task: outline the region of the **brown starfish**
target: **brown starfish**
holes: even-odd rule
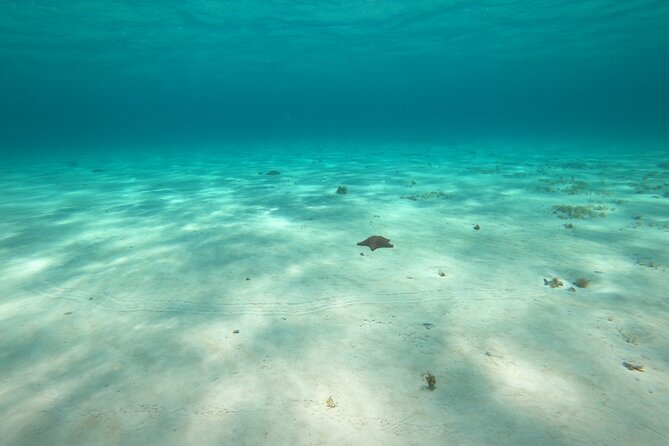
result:
[[[363,241],[357,243],[358,246],[367,246],[373,251],[378,248],[391,248],[394,246],[390,244],[390,240],[382,236],[373,235],[369,237]]]

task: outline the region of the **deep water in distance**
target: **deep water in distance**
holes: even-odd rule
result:
[[[339,2],[303,1],[188,2],[82,1],[55,2],[0,1],[0,141],[4,147],[86,144],[111,146],[137,142],[195,144],[242,140],[312,139],[423,140],[465,136],[542,137],[589,135],[640,138],[664,138],[669,107],[669,2],[648,0],[532,1],[343,1]]]

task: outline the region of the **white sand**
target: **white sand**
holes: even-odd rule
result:
[[[669,161],[666,154],[600,156],[575,150],[496,152],[496,147],[305,147],[242,151],[231,157],[209,153],[186,156],[147,155],[68,158],[6,164],[0,174],[0,443],[9,445],[432,444],[487,445],[663,445],[669,443],[669,273],[669,169],[657,165]],[[554,205],[603,205],[605,217],[560,220],[552,211]],[[375,233],[390,238],[395,248],[372,251],[355,244]],[[428,390],[421,375],[428,370],[437,377],[436,390]],[[567,290],[579,276],[591,281],[587,289]],[[542,280],[561,277],[565,287],[551,289]],[[643,367],[644,372],[627,370],[624,361]],[[346,196],[334,193],[340,183],[349,187]],[[281,176],[258,175],[276,168]],[[330,396],[337,407],[325,405]]]

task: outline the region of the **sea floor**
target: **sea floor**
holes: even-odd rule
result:
[[[571,147],[536,148],[483,146],[323,146],[307,144],[169,153],[92,154],[6,162],[0,169],[0,441],[1,445],[186,445],[254,444],[665,445],[669,440],[669,155],[666,151],[589,151]],[[374,250],[355,244],[371,235],[387,236],[395,247]],[[437,379],[434,389],[427,387],[427,371]]]

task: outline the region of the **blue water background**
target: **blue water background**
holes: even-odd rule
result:
[[[331,141],[357,139],[375,142],[432,140],[438,143],[455,137],[546,138],[579,136],[642,139],[666,139],[669,118],[669,2],[648,0],[532,1],[312,1],[59,1],[0,1],[0,143],[3,150],[84,146],[91,150],[134,144],[194,146],[221,142],[306,139]]]

